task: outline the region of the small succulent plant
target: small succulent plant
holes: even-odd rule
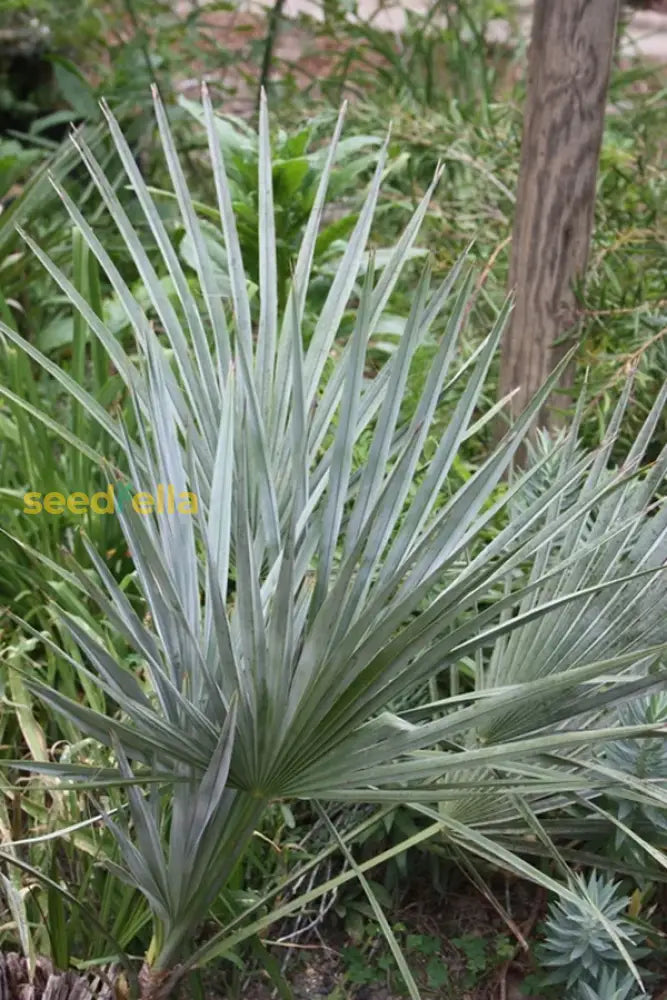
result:
[[[580,983],[576,992],[572,995],[572,1000],[649,1000],[648,995],[640,988],[631,972],[625,972],[605,970],[602,974],[598,983],[594,987],[585,982]]]
[[[663,789],[667,791],[667,742],[655,739],[620,740],[605,747],[603,752],[604,762],[608,767],[641,780],[649,779]],[[624,799],[614,799],[615,815],[626,827],[638,832],[656,846],[662,848],[667,845],[667,809]],[[667,693],[660,692],[651,696],[636,699],[622,706],[618,712],[618,724],[627,726],[647,724],[667,726]],[[621,829],[616,829],[614,847],[619,856],[631,858],[641,851],[635,842],[630,840]],[[641,863],[646,864],[646,854],[641,852]]]
[[[543,428],[536,429],[534,438],[526,442],[527,467],[532,467],[545,462],[523,486],[513,499],[512,504],[516,514],[527,509],[548,490],[552,483],[558,479],[562,458],[562,453],[565,436],[563,431],[553,433]],[[575,483],[570,490],[566,491],[561,501],[563,507],[567,506],[576,499],[578,487]]]
[[[621,976],[627,971],[624,958],[605,923],[612,925],[633,960],[644,954],[639,947],[640,932],[624,915],[630,901],[619,885],[601,874],[593,872],[587,881],[583,876],[578,876],[580,899],[575,901],[557,900],[551,904],[545,925],[546,937],[538,952],[538,958],[545,971],[544,984],[564,984],[566,997],[578,1000],[603,998],[611,1000],[613,993],[599,992],[603,978],[616,973]],[[580,992],[587,986],[593,993]]]

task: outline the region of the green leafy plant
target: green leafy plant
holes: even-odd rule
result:
[[[4,343],[0,345],[0,365],[4,382],[0,398],[0,459],[3,469],[3,482],[0,488],[0,505],[5,530],[17,541],[39,548],[44,557],[57,558],[63,542],[83,555],[78,529],[84,527],[100,552],[104,554],[117,576],[122,575],[123,552],[122,534],[116,518],[96,516],[90,509],[81,517],[66,510],[57,516],[25,514],[25,495],[33,490],[43,495],[56,491],[66,496],[75,491],[95,492],[106,485],[97,457],[102,448],[111,461],[113,447],[99,427],[87,421],[85,410],[65,396],[55,382],[36,378],[29,360],[22,351]],[[69,322],[70,359],[66,369],[70,378],[86,381],[101,405],[112,406],[122,399],[123,383],[112,371],[108,358],[98,342],[90,337],[86,322],[79,316]],[[5,570],[0,577],[0,600],[23,612],[36,613],[42,582],[35,578],[33,562],[4,534],[0,546],[0,564]],[[70,240],[74,289],[86,296],[94,315],[101,316],[104,312],[97,263],[75,229]],[[34,409],[58,415],[57,433],[51,423],[31,419]],[[55,448],[59,439],[73,433],[82,448],[73,450]],[[47,347],[47,342],[39,337],[40,346]]]
[[[8,195],[16,181],[22,177],[28,167],[41,157],[39,151],[26,149],[16,140],[1,139],[0,144],[0,201]]]
[[[639,860],[646,864],[646,853],[639,842],[633,839],[633,833],[641,832],[645,840],[663,851],[667,843],[667,805],[657,797],[653,805],[623,799],[615,801],[614,815],[618,822],[614,835],[614,850],[622,858]],[[600,755],[604,766],[612,771],[620,771],[640,781],[647,780],[663,795],[667,788],[667,754],[663,745],[640,740],[615,742],[602,750]],[[642,721],[664,726],[667,722],[667,695],[661,692],[648,697],[636,699],[618,709],[619,722],[623,725],[632,725]]]
[[[573,995],[573,1000],[649,1000],[649,996],[639,988],[634,977],[629,972],[621,973],[616,970],[612,971],[604,970],[594,987],[585,982],[578,984],[576,991]]]
[[[464,955],[466,964],[466,971],[463,984],[468,987],[474,986],[487,970],[488,960],[486,942],[483,937],[469,934],[464,936],[452,939],[451,943]]]
[[[611,987],[612,976],[622,975],[625,990],[629,987],[617,941],[622,940],[628,954],[637,959],[642,953],[639,947],[640,932],[625,916],[630,901],[618,883],[613,882],[604,875],[592,872],[587,881],[583,876],[578,876],[582,896],[573,903],[565,900],[554,900],[550,906],[548,918],[545,923],[545,939],[539,948],[537,958],[548,971],[543,984],[561,984],[568,997],[594,997],[612,995],[598,992],[604,980]],[[588,899],[593,907],[583,907],[582,899]],[[634,976],[630,976],[636,989],[637,981]],[[621,990],[620,984],[614,987]]]
[[[442,944],[438,938],[424,933],[414,933],[406,935],[405,946],[406,952],[410,957],[415,956],[423,962],[427,988],[431,990],[440,990],[450,984],[450,973],[448,967],[441,954]]]
[[[342,953],[345,975],[349,983],[357,985],[382,982],[387,979],[388,974],[392,969],[394,965],[391,955],[385,951],[378,955],[369,956],[368,951],[354,945],[343,947]]]
[[[105,107],[107,125],[144,219],[141,236],[92,151],[79,135],[73,140],[137,270],[150,304],[144,309],[76,203],[56,185],[69,218],[121,301],[136,342],[131,352],[113,335],[89,301],[31,237],[24,238],[104,350],[128,393],[128,420],[105,408],[87,388],[3,322],[1,333],[63,387],[119,456],[112,471],[102,449],[63,427],[63,439],[115,479],[155,495],[159,482],[193,498],[185,512],[166,514],[144,499],[117,512],[134,566],[133,578],[120,586],[97,550],[84,538],[94,572],[81,559],[41,560],[51,583],[58,634],[23,626],[81,685],[75,697],[30,670],[22,675],[27,691],[93,741],[104,763],[11,760],[5,765],[64,781],[68,790],[96,788],[95,817],[102,815],[121,856],[102,859],[112,873],[142,895],[151,911],[152,935],[140,977],[144,997],[165,997],[188,972],[217,957],[238,962],[238,947],[348,879],[357,878],[410,992],[419,995],[413,976],[366,873],[378,859],[357,863],[350,847],[360,830],[338,830],[323,803],[363,802],[378,806],[363,828],[404,802],[429,820],[389,854],[440,835],[455,847],[500,864],[598,912],[580,885],[563,886],[521,857],[520,843],[564,803],[595,798],[609,783],[593,770],[593,748],[617,738],[665,736],[656,726],[617,727],[614,704],[664,683],[659,607],[648,608],[642,631],[626,615],[609,631],[603,616],[618,603],[640,600],[661,563],[667,515],[664,505],[652,513],[660,544],[645,542],[646,513],[667,466],[666,454],[636,484],[644,449],[662,412],[666,386],[620,470],[605,470],[627,394],[598,453],[576,456],[577,419],[563,449],[558,476],[545,493],[488,539],[483,534],[537,469],[516,476],[501,494],[496,491],[560,371],[554,375],[499,444],[444,503],[437,504],[463,441],[495,414],[475,410],[510,308],[503,307],[487,339],[465,364],[455,366],[457,340],[467,313],[471,283],[463,258],[434,289],[428,265],[420,276],[399,346],[380,371],[366,372],[366,349],[411,252],[438,179],[426,191],[399,241],[381,264],[363,267],[386,158],[385,146],[321,308],[314,318],[305,310],[308,286],[342,119],[326,156],[284,304],[280,306],[267,107],[262,102],[258,149],[259,311],[253,326],[249,289],[215,115],[205,92],[204,117],[230,280],[230,301],[223,294],[162,104],[155,98],[158,128],[182,225],[191,242],[196,279],[185,276],[181,259],[117,122]],[[258,826],[275,802],[308,800],[331,837],[324,851],[242,908],[229,895]],[[412,413],[401,415],[401,402],[416,349],[433,328],[439,328],[437,355]],[[515,655],[511,636],[527,637],[546,615],[563,630],[566,609],[577,609],[579,629],[533,656]],[[344,872],[275,906],[274,898],[337,849],[347,861]],[[444,390],[466,385],[429,461],[422,454]],[[478,689],[433,700],[434,686],[470,660],[477,665]],[[145,248],[147,228],[176,294],[170,298]],[[225,914],[214,933],[202,935],[208,913],[223,900]],[[338,330],[351,302],[355,329],[341,346]],[[55,430],[52,417],[18,398],[13,403]],[[67,605],[73,598],[97,610],[83,621]],[[363,436],[371,436],[363,465],[355,464],[355,449]],[[560,503],[577,481],[582,486],[575,502]]]
[[[318,131],[312,124],[291,134],[279,131],[272,146],[271,175],[279,308],[284,309],[292,269],[318,190],[320,179],[327,160],[328,146],[315,143]],[[254,129],[238,117],[218,115],[215,120],[215,127],[225,165],[237,226],[238,237],[246,275],[256,285],[260,283],[259,224],[260,176],[258,172],[260,137]],[[328,185],[328,197],[333,205],[344,206],[374,168],[377,148],[383,142],[373,135],[355,135],[338,142]],[[355,210],[339,210],[336,218],[320,226],[315,244],[309,293],[314,294],[316,277],[328,260],[332,265],[325,280],[335,273],[337,261],[343,252],[358,215]],[[220,237],[220,214],[206,206],[206,217],[199,223],[223,274],[227,273],[226,253]],[[205,114],[200,103],[181,98],[178,105],[197,121],[202,122]],[[189,235],[184,232],[181,250],[190,265],[194,266],[194,250]]]

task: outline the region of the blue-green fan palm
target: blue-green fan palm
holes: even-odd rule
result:
[[[62,619],[81,652],[80,661],[58,647],[55,652],[108,696],[108,712],[70,699],[31,674],[25,683],[77,727],[108,748],[108,772],[55,764],[42,769],[81,782],[136,778],[122,793],[126,808],[107,818],[122,848],[124,877],[141,890],[152,908],[155,935],[147,959],[147,992],[165,990],[190,966],[232,951],[237,943],[300,905],[297,900],[267,916],[248,913],[193,950],[193,933],[224,886],[267,806],[280,799],[416,805],[432,819],[418,838],[436,835],[557,889],[556,883],[506,845],[569,801],[594,798],[609,781],[594,770],[594,747],[615,737],[614,704],[665,680],[657,660],[664,634],[665,581],[654,576],[665,552],[666,509],[653,510],[651,539],[644,534],[645,516],[667,467],[663,454],[636,488],[634,479],[666,398],[658,399],[638,442],[616,474],[604,472],[623,406],[597,454],[576,451],[577,420],[562,447],[554,480],[515,511],[511,503],[536,470],[502,484],[519,446],[558,377],[558,371],[474,474],[451,496],[444,490],[459,449],[479,423],[479,398],[509,312],[507,304],[469,364],[457,365],[457,340],[467,314],[471,284],[463,258],[445,279],[435,283],[427,265],[416,284],[399,349],[373,378],[365,370],[366,348],[409,258],[437,182],[428,189],[395,248],[375,266],[366,252],[387,154],[381,150],[369,190],[318,316],[307,309],[311,263],[342,122],[336,128],[297,258],[285,309],[278,309],[268,114],[262,103],[259,148],[259,305],[250,299],[213,111],[204,93],[204,113],[229,278],[219,284],[161,104],[156,96],[156,120],[197,279],[186,276],[164,221],[110,112],[104,114],[146,224],[135,229],[92,153],[75,135],[81,157],[110,212],[151,304],[148,312],[134,297],[109,252],[62,188],[62,203],[121,302],[134,334],[134,349],[126,351],[63,274],[27,235],[26,240],[102,345],[126,386],[134,417],[125,424],[7,326],[1,330],[66,388],[122,456],[116,463],[135,489],[154,493],[158,482],[197,496],[197,514],[119,513],[145,615],[111,576],[100,553],[89,550],[96,574],[75,564],[51,568],[99,609],[99,631],[63,611]],[[406,417],[401,406],[412,361],[422,342],[437,332],[439,348],[413,413]],[[472,661],[479,681],[468,693],[427,701],[429,685]],[[457,401],[424,472],[424,449],[444,391],[457,385]],[[105,629],[112,629],[131,649],[143,669],[132,673],[109,650]],[[354,312],[354,331],[344,344],[338,336],[348,309]],[[645,608],[639,629],[618,607]],[[624,738],[654,732],[645,725],[623,729]],[[370,443],[362,465],[357,460],[361,438]],[[159,778],[144,795],[141,780]],[[403,967],[413,997],[417,987]]]

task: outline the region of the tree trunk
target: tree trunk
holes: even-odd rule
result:
[[[520,167],[510,269],[510,287],[515,289],[515,307],[503,346],[499,389],[502,396],[519,387],[510,404],[512,417],[520,413],[570,346],[576,333],[577,315],[575,287],[585,274],[593,223],[598,163],[620,0],[536,0],[533,17]],[[541,425],[559,423],[553,410],[539,414]],[[567,396],[560,396],[551,403],[556,407],[566,405]],[[572,371],[562,385],[571,385]]]

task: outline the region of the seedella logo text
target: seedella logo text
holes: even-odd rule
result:
[[[127,484],[108,484],[106,491],[97,492],[90,495],[84,492],[76,491],[66,495],[60,492],[50,492],[44,495],[39,492],[29,492],[24,495],[24,513],[29,515],[46,514],[57,516],[67,511],[71,514],[84,516],[89,510],[96,514],[113,514],[130,507],[138,514],[146,515],[155,514],[181,514],[185,515],[198,513],[198,500],[196,494],[189,492],[176,493],[173,485],[158,484],[154,493],[144,491],[136,492]]]

